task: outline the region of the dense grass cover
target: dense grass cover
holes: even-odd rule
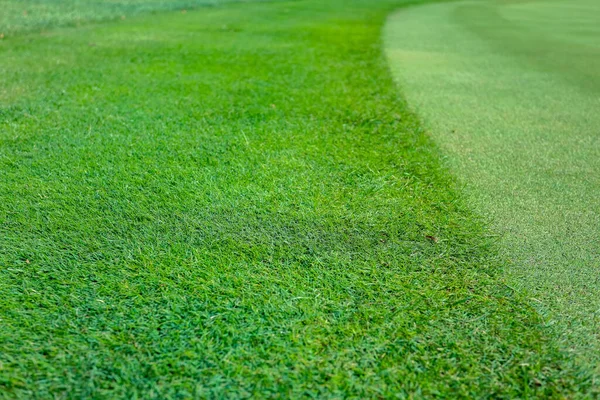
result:
[[[20,36],[0,42],[0,394],[3,398],[60,397],[74,398],[265,397],[487,397],[570,396],[588,390],[586,378],[560,366],[565,361],[546,338],[536,313],[493,273],[500,264],[479,221],[465,208],[435,149],[416,119],[399,100],[380,50],[380,29],[386,15],[399,2],[345,0],[249,4],[140,17],[119,23],[59,30],[49,35]]]
[[[216,6],[245,0],[0,0],[0,36],[9,37],[17,33],[54,28],[58,25],[78,25],[92,21],[97,21],[115,19],[121,19],[136,15],[152,12],[174,10],[186,11],[201,6]]]
[[[409,101],[425,119],[432,133],[449,155],[450,163],[465,182],[478,211],[489,216],[496,231],[502,234],[505,257],[514,261],[506,271],[512,285],[528,291],[549,325],[555,329],[561,345],[595,372],[600,385],[600,195],[600,3],[594,0],[561,1],[524,1],[458,2],[417,7],[400,12],[390,19],[386,32],[388,52],[399,81]]]

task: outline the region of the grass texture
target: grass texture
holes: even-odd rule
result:
[[[397,13],[389,21],[386,31],[387,52],[401,86],[411,104],[427,122],[428,128],[449,155],[449,162],[465,184],[480,214],[489,216],[495,229],[502,237],[505,258],[513,260],[506,275],[513,286],[528,291],[548,325],[553,325],[562,346],[600,375],[600,281],[598,269],[600,263],[600,130],[600,4],[593,0],[559,1],[522,1],[461,2],[417,7]]]
[[[245,0],[0,0],[0,36],[7,37],[29,31],[37,31],[54,28],[58,26],[71,26],[89,22],[125,18],[146,13],[173,10],[186,10],[198,7],[216,6]]]
[[[399,100],[381,50],[380,35],[385,16],[399,2],[334,0],[235,5],[138,17],[103,25],[90,25],[10,38],[0,43],[0,398],[284,398],[307,397],[330,398],[423,397],[484,398],[569,397],[592,390],[588,378],[566,367],[564,356],[550,342],[534,309],[494,273],[501,263],[483,226],[464,205],[436,150],[416,119]]]

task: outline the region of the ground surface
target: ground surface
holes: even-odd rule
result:
[[[256,397],[492,397],[569,397],[590,391],[588,378],[572,368],[550,340],[530,302],[505,285],[496,271],[504,265],[478,219],[465,206],[434,145],[399,98],[381,51],[380,34],[385,18],[400,2],[316,1],[265,4],[240,4],[187,12],[161,13],[114,22],[10,37],[0,42],[0,395],[4,398],[61,397],[83,398]]]
[[[450,163],[466,185],[479,213],[489,216],[494,229],[502,235],[505,257],[513,260],[506,272],[512,286],[528,291],[549,325],[554,324],[561,345],[591,367],[600,365],[600,196],[600,43],[600,3],[591,0],[545,1],[516,1],[463,2],[417,7],[401,11],[390,19],[386,29],[388,54],[401,87],[409,102],[425,119],[430,131],[448,154]]]
[[[126,18],[140,14],[172,10],[186,10],[201,7],[216,6],[239,1],[241,0],[0,0],[0,34],[7,38],[13,35],[27,31],[55,29],[57,26],[74,25],[96,21]]]

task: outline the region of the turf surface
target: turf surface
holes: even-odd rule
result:
[[[600,356],[600,132],[600,4],[593,0],[558,1],[522,1],[461,2],[417,7],[401,11],[390,19],[386,31],[388,54],[401,86],[411,104],[425,118],[429,129],[448,154],[450,164],[465,183],[479,213],[489,216],[492,224],[502,237],[505,257],[513,260],[506,272],[512,286],[527,290],[548,324],[553,326],[562,346],[599,374]]]
[[[133,18],[124,21],[14,37],[0,43],[0,396],[4,398],[37,398],[333,397],[570,397],[590,390],[588,378],[566,367],[564,356],[554,347],[530,304],[493,275],[502,262],[477,218],[465,207],[434,146],[398,97],[381,51],[380,34],[386,14],[400,2],[344,1],[246,4]]]
[[[124,19],[128,17],[141,14],[161,11],[176,10],[184,11],[198,7],[216,6],[244,0],[0,0],[0,38],[7,38],[13,35],[29,31],[41,31],[55,28],[59,26],[76,26],[93,21],[101,21],[115,19]]]

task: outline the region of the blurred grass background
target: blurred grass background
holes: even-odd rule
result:
[[[0,0],[0,34],[5,37],[23,32],[44,30],[54,26],[70,26],[92,21],[107,20],[132,16],[153,11],[184,10],[202,6],[213,6],[227,3],[240,2],[240,0]]]

